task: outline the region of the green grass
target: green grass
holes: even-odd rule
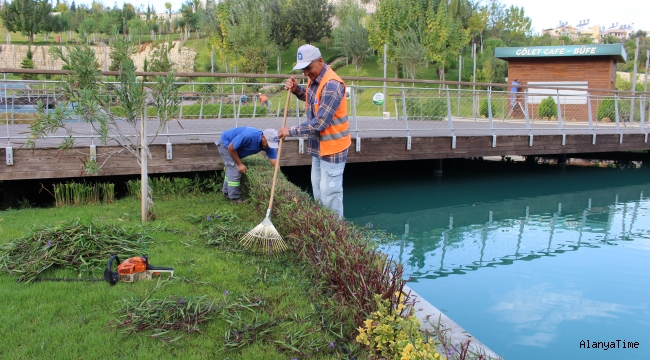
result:
[[[205,228],[207,214],[233,214],[231,225],[251,230],[264,217],[248,204],[233,205],[219,194],[206,194],[156,202],[157,220],[147,224],[148,233],[155,239],[147,252],[153,265],[174,267],[177,279],[155,289],[157,281],[142,281],[131,284],[122,283],[112,286],[105,282],[83,283],[57,282],[15,283],[15,277],[0,272],[0,331],[4,336],[0,346],[0,358],[101,359],[105,358],[158,359],[177,357],[185,359],[277,359],[302,358],[325,359],[342,357],[342,352],[329,348],[329,342],[336,338],[325,330],[305,290],[309,283],[300,270],[283,260],[260,257],[207,245],[201,233]],[[106,325],[120,315],[119,311],[124,300],[145,298],[160,299],[170,296],[185,297],[203,296],[223,302],[225,297],[232,303],[244,302],[242,296],[262,300],[262,307],[240,312],[242,319],[235,321],[237,314],[219,314],[212,320],[200,325],[201,332],[185,336],[170,345],[148,336],[119,334]],[[53,225],[78,217],[83,222],[96,221],[129,227],[140,224],[140,203],[133,199],[124,199],[108,205],[14,210],[0,212],[0,245],[23,236],[34,223]],[[274,326],[268,336],[262,336],[250,345],[228,352],[224,350],[224,335],[253,322],[256,315],[259,321],[277,320],[279,325]],[[76,270],[47,271],[44,277],[76,277]],[[292,345],[304,353],[292,351],[286,343],[303,335]],[[91,275],[102,278],[101,270]],[[184,334],[176,331],[171,337]],[[181,278],[197,280],[183,282]]]

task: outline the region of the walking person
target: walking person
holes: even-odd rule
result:
[[[264,151],[269,159],[271,165],[274,166],[277,158],[277,149],[279,144],[278,133],[275,129],[267,129],[263,131],[252,127],[244,127],[231,128],[222,134],[221,139],[215,142],[222,157],[224,162],[225,172],[225,177],[222,189],[223,194],[231,200],[238,203],[242,202],[240,184],[241,174],[246,173],[247,168],[240,160],[246,157]]]
[[[347,104],[345,96],[345,83],[324,61],[318,48],[311,45],[303,45],[297,51],[297,63],[292,70],[302,70],[304,75],[308,78],[307,88],[300,87],[293,76],[288,79],[285,84],[285,89],[290,90],[299,99],[307,102],[307,120],[298,126],[281,128],[278,132],[279,138],[307,136],[307,154],[312,156],[311,181],[315,200],[336,213],[343,218],[343,174],[351,141],[347,111]]]
[[[511,95],[510,96],[510,106],[511,110],[515,105],[517,100],[518,87],[520,84],[517,78],[515,78],[512,83],[512,86],[510,90]]]
[[[264,107],[270,108],[269,98],[265,94],[259,93],[259,98],[261,107],[262,106],[266,106]]]

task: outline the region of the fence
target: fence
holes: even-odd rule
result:
[[[350,129],[354,137],[406,136],[507,135],[630,133],[647,133],[646,123],[649,119],[650,94],[599,90],[531,87],[516,93],[509,92],[507,85],[430,82],[426,84],[392,80],[392,86],[372,85],[372,81],[360,81],[348,82],[346,92]],[[161,129],[156,125],[146,125],[152,130],[148,135],[160,142],[190,142],[198,140],[216,140],[223,131],[236,126],[251,126],[259,128],[280,127],[287,95],[282,83],[241,83],[219,78],[204,78],[199,81],[177,82],[181,103],[174,120]],[[39,102],[50,113],[65,103],[58,81],[5,80],[0,81],[0,120],[6,122],[5,131],[0,130],[0,139],[6,139],[8,145],[22,143],[30,134],[29,126],[35,119]],[[93,142],[98,136],[92,124],[81,121],[73,112],[75,104],[67,104],[70,115],[65,124],[67,129],[60,129],[44,140],[58,141],[67,137]],[[104,93],[109,106],[104,110],[116,118],[119,124],[125,112],[109,89],[117,84],[106,82]],[[288,126],[297,125],[306,120],[305,103],[294,98],[289,107]],[[157,113],[149,87],[146,99],[148,121],[156,121]]]

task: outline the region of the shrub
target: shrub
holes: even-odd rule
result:
[[[616,106],[614,98],[609,97],[601,100],[598,106],[596,115],[598,120],[602,120],[604,118],[608,118],[612,121],[616,121]],[[631,108],[632,104],[630,99],[618,99],[618,110],[619,120],[623,122],[627,122],[631,120]],[[640,113],[639,102],[635,102],[635,108],[634,121],[640,121]]]
[[[608,118],[614,121],[616,117],[615,112],[615,102],[613,98],[609,97],[601,100],[598,106],[597,111],[597,119],[600,121],[605,118]]]
[[[557,112],[557,107],[555,102],[553,98],[549,96],[549,97],[546,98],[542,100],[538,108],[538,113],[541,118],[542,118],[551,119],[549,118],[557,117],[558,113]]]
[[[437,342],[429,338],[424,338],[420,330],[420,323],[413,313],[413,306],[405,304],[404,295],[396,292],[394,301],[384,300],[379,295],[375,296],[377,311],[372,312],[364,322],[364,326],[358,328],[357,342],[368,347],[371,353],[382,359],[426,359],[433,360],[441,357],[436,351]],[[394,302],[398,306],[393,306]]]
[[[408,98],[406,101],[406,110],[408,118],[415,118],[425,120],[443,120],[447,115],[447,106],[445,98]]]
[[[479,109],[479,114],[484,117],[489,117],[488,108],[488,103],[487,99],[483,99],[485,100],[482,100]],[[494,102],[490,102],[491,108],[491,112],[493,117],[495,116],[496,112]]]

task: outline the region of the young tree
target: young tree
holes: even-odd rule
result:
[[[118,145],[123,149],[116,152],[128,151],[135,157],[138,163],[142,165],[150,155],[148,151],[149,144],[140,140],[146,138],[142,131],[146,117],[146,105],[144,80],[137,77],[133,60],[128,58],[120,60],[121,67],[117,86],[104,83],[94,52],[88,45],[70,45],[65,47],[57,47],[53,49],[55,56],[62,60],[66,67],[72,70],[70,74],[66,75],[60,85],[65,100],[58,104],[53,111],[46,111],[44,104],[39,102],[36,120],[30,125],[31,134],[26,143],[26,147],[34,149],[36,140],[60,129],[70,131],[67,120],[74,118],[89,123],[97,134],[99,141],[105,145]],[[179,105],[178,91],[174,83],[174,73],[170,73],[166,76],[157,76],[151,90],[151,95],[158,114],[158,132],[174,117]],[[143,221],[155,216],[150,188],[146,185],[146,167],[143,166],[143,189],[148,190],[143,197]],[[90,160],[85,161],[84,171],[88,173],[96,173],[115,152],[104,155],[103,162]],[[110,45],[126,50],[132,46],[124,43],[132,42],[129,38],[117,36]],[[70,149],[74,144],[74,138],[70,137],[61,142],[60,149]],[[109,111],[113,100],[119,105],[120,111]],[[136,139],[131,138],[130,134],[136,134]],[[128,51],[116,51],[127,55]],[[98,154],[98,160],[103,156]]]
[[[404,66],[405,75],[409,76],[412,80],[416,78],[416,70],[418,65],[424,65],[427,61],[427,49],[423,44],[421,29],[410,28],[405,31],[401,31],[396,33],[398,41],[397,45],[394,51],[398,59],[400,59]]]
[[[424,37],[426,46],[428,50],[429,59],[438,64],[441,76],[441,80],[444,80],[444,70],[446,62],[449,58],[455,58],[469,41],[469,32],[465,29],[463,29],[461,21],[450,16],[448,10],[446,3],[441,1],[435,11],[432,3],[427,13],[427,31]]]
[[[304,0],[300,1],[291,1],[292,24],[296,37],[303,40],[306,43],[312,43],[318,41],[322,38],[330,35],[332,29],[330,19],[333,14],[333,6],[326,0]]]
[[[360,19],[354,15],[348,15],[347,17],[343,18],[337,29],[334,30],[333,34],[335,47],[344,54],[352,57],[352,62],[355,66],[355,69],[358,73],[366,58],[369,56],[372,49],[370,46],[368,39],[368,32],[366,28],[362,26]]]
[[[35,66],[33,60],[33,54],[31,50],[31,46],[29,46],[27,51],[26,56],[22,61],[20,65],[20,68],[27,69],[35,69]],[[21,73],[21,79],[26,80],[35,80],[38,78],[37,74],[27,74],[23,73],[22,75]]]
[[[31,45],[34,40],[34,35],[43,32],[50,20],[52,7],[47,0],[14,0],[10,3],[4,3],[3,7],[0,11],[0,18],[9,32],[19,32],[28,37]]]
[[[513,5],[505,10],[505,16],[503,20],[503,34],[507,44],[511,44],[517,41],[522,42],[526,37],[531,35],[532,20],[526,16],[523,7],[520,8]]]
[[[270,30],[268,18],[262,0],[238,0],[238,1],[228,1],[229,11],[228,21],[222,23],[227,29],[227,39],[235,51],[242,56],[242,61],[241,68],[242,72],[257,73],[264,73],[267,67],[266,57],[270,36]]]
[[[172,63],[169,57],[169,54],[172,49],[172,43],[162,42],[153,47],[150,54],[151,58],[149,59],[147,71],[156,72],[168,72],[172,70]]]
[[[411,0],[380,0],[378,4],[369,34],[369,43],[378,53],[383,54],[384,48],[384,43],[388,45],[387,57],[394,62],[395,68],[395,78],[398,78],[398,68],[399,64],[396,53],[393,50],[397,48],[399,40],[397,36],[397,32],[403,31],[411,27],[420,27],[419,18],[414,18],[412,15],[420,10]]]
[[[136,47],[134,42],[126,41],[120,41],[119,31],[117,27],[113,28],[112,36],[113,40],[110,44],[110,52],[109,56],[111,60],[111,64],[108,69],[111,71],[118,71],[127,65],[123,63],[131,59],[131,58],[137,51]]]
[[[281,73],[281,54],[283,50],[285,50],[294,39],[294,34],[291,14],[288,2],[284,0],[269,0],[266,5],[268,10],[270,30],[271,37],[275,45],[275,49],[277,53],[277,73]]]

